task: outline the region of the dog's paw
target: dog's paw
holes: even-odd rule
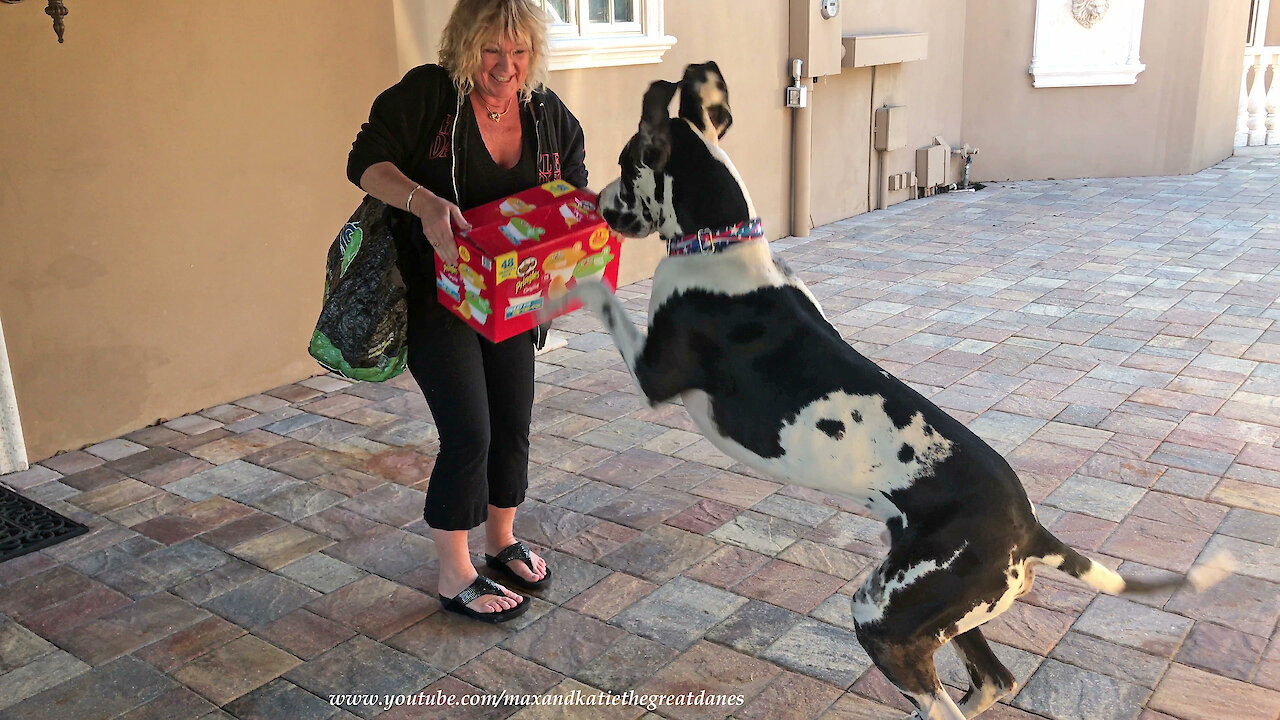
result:
[[[581,300],[587,305],[595,309],[606,304],[613,291],[600,280],[586,280],[577,284],[570,292],[576,298]]]
[[[567,293],[553,298],[549,298],[545,300],[542,306],[537,312],[537,317],[539,324],[545,323],[560,315],[569,304],[576,298],[574,289]]]

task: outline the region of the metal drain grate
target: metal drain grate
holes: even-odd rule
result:
[[[89,528],[20,495],[0,485],[0,562],[5,561],[47,547],[88,532]]]

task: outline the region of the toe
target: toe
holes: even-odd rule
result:
[[[511,604],[509,598],[492,595],[484,595],[467,605],[472,609],[478,612],[487,613],[492,613],[501,612],[515,606]]]
[[[540,580],[546,575],[546,564],[544,559],[534,554],[532,561],[533,565],[533,569],[529,578],[530,579],[535,581]]]
[[[533,570],[521,560],[510,562],[509,566],[518,576],[526,580],[535,581],[538,579],[537,573]]]

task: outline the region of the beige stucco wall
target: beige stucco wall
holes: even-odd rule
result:
[[[974,179],[987,180],[1173,174],[1192,173],[1231,154],[1248,4],[1245,0],[1187,0],[1146,3],[1140,57],[1145,66],[1135,85],[1067,88],[1033,88],[1028,68],[1032,53],[1035,4],[1024,0],[976,0],[969,2],[964,56],[963,139],[981,150],[973,165]]]
[[[1242,28],[1247,28],[1248,0],[1212,0],[1207,3],[1204,22],[1205,30],[1202,51],[1190,74],[1193,80],[1198,76],[1196,103],[1187,109],[1195,121],[1188,142],[1188,158],[1185,172],[1196,172],[1232,154],[1237,120],[1244,45]],[[1280,2],[1274,2],[1272,10],[1280,12]]]
[[[872,94],[873,71],[869,68],[846,68],[838,75],[821,78],[815,86],[812,103],[814,120],[812,163],[813,188],[812,217],[820,225],[861,213],[877,206],[879,163],[871,145],[872,109],[886,104],[906,106],[906,147],[885,153],[885,170],[888,174],[915,171],[915,148],[931,144],[937,134],[953,144],[960,145],[964,39],[966,4],[952,0],[923,0],[909,4],[892,0],[866,0],[856,3],[843,3],[840,17],[843,35],[913,32],[928,32],[928,57],[923,60],[879,66],[874,69],[874,98]],[[890,191],[886,200],[890,205],[908,199],[908,190]]]
[[[396,73],[394,47],[369,40],[392,37],[392,12],[366,0],[221,0],[212,4],[161,0],[98,0],[73,4],[64,45],[58,44],[40,2],[0,7],[1,116],[0,223],[6,230],[0,270],[0,307],[30,459],[33,460],[305,377],[317,369],[304,350],[318,309],[326,247],[361,195],[344,179],[345,154],[371,99],[368,89]]]
[[[1268,10],[1268,19],[1267,28],[1265,34],[1265,46],[1280,46],[1280,0],[1271,0]]]

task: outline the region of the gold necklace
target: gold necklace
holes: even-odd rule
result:
[[[485,108],[488,118],[492,121],[496,123],[508,112],[512,104],[513,98],[509,98],[506,107],[499,113],[491,109],[483,97],[480,97],[481,101]]]

